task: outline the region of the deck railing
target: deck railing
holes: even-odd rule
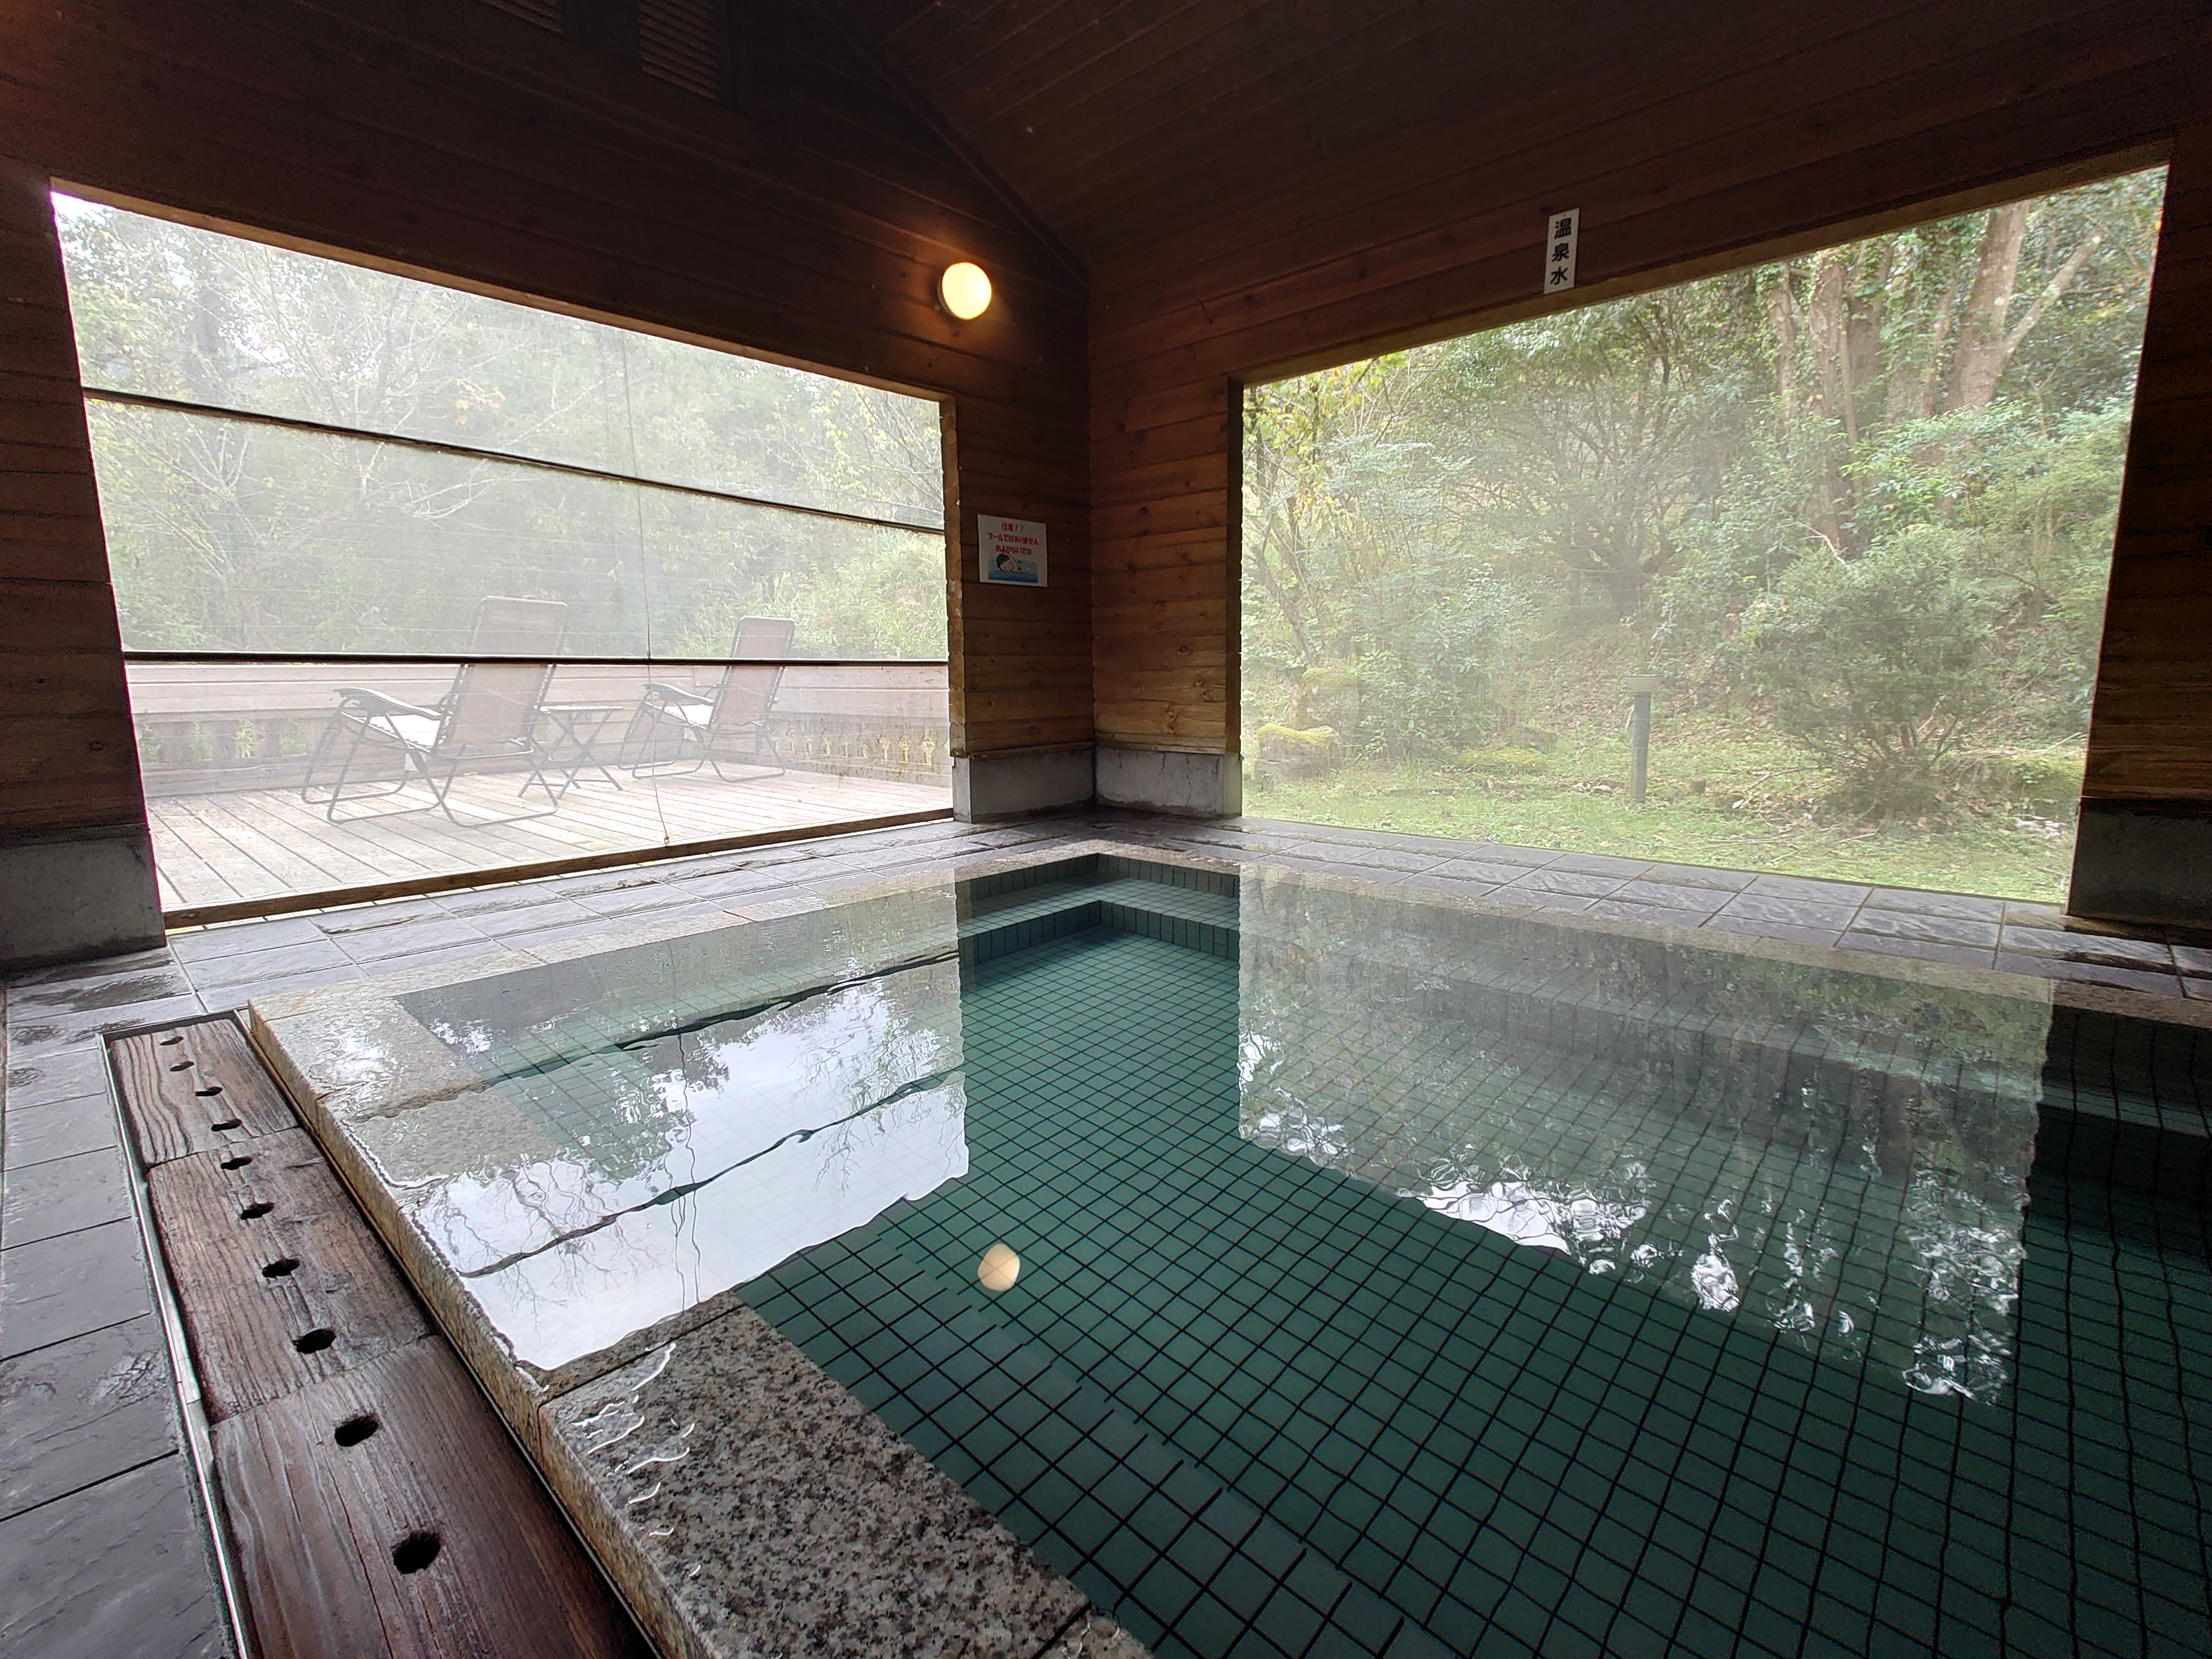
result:
[[[337,659],[227,653],[127,653],[126,669],[146,789],[158,797],[298,787],[305,780],[308,757],[335,710],[338,687],[367,687],[413,704],[432,706],[448,693],[464,664],[496,659],[441,656]],[[767,726],[781,763],[793,770],[950,787],[948,677],[945,662],[794,659],[785,660]],[[595,759],[616,766],[649,682],[690,687],[708,696],[732,660],[564,659],[556,665],[547,703],[612,705],[592,738]],[[471,762],[470,770],[505,770],[516,762]]]

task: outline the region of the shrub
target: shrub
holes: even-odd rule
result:
[[[1828,556],[1802,558],[1745,617],[1742,641],[1752,653],[1755,682],[1772,700],[1778,725],[1839,778],[1830,804],[1837,809],[1875,818],[1924,815],[1942,804],[1948,764],[1974,722],[1993,706],[2000,694],[1990,653],[1993,605],[1978,585],[1963,576],[1955,554],[1942,532],[1914,529],[1850,562]]]
[[[2070,816],[2079,804],[2083,786],[2086,755],[2080,751],[2031,754],[2016,759],[2011,765],[2012,795],[2046,817]]]

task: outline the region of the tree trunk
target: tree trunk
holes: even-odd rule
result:
[[[1786,260],[1778,266],[1778,280],[1766,295],[1768,315],[1775,342],[1778,398],[1785,424],[1793,423],[1799,410],[1796,375],[1796,307],[1791,286],[1792,272]]]
[[[1831,256],[1821,262],[1815,277],[1808,317],[1808,332],[1820,381],[1820,396],[1824,412],[1843,422],[1849,442],[1856,443],[1858,434],[1845,317],[1844,270],[1840,261]]]
[[[1862,245],[1862,261],[1871,258],[1875,266],[1870,274],[1863,268],[1854,271],[1853,289],[1845,307],[1844,365],[1852,406],[1851,427],[1856,434],[1860,391],[1881,380],[1884,363],[1883,342],[1889,286],[1896,264],[1893,239],[1881,238],[1875,248]]]
[[[1984,408],[1992,400],[2008,357],[2007,322],[2025,238],[2028,204],[2023,202],[1990,210],[1960,333],[1946,408],[1948,411]]]
[[[2010,329],[2004,340],[2004,352],[2007,362],[2054,303],[2058,300],[2104,240],[2103,232],[2094,234],[2075,249],[2022,319]]]
[[[1887,417],[1892,420],[1925,420],[1935,413],[1936,400],[1943,380],[1943,368],[1956,307],[1955,288],[1946,289],[1938,301],[1922,362],[1899,352],[1893,371],[1886,408]]]
[[[1808,334],[1820,383],[1816,399],[1820,413],[1842,422],[1845,450],[1856,446],[1858,434],[1848,352],[1844,304],[1844,272],[1840,262],[1832,255],[1825,258],[1816,271],[1808,316]],[[1849,511],[1848,489],[1840,465],[1833,438],[1826,440],[1819,499],[1814,510],[1814,528],[1839,556],[1850,556],[1845,543],[1844,521]]]

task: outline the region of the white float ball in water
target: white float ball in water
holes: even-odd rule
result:
[[[994,1243],[984,1254],[978,1267],[978,1278],[984,1288],[994,1293],[1003,1292],[1015,1284],[1021,1267],[1020,1259],[1015,1252],[1004,1243]]]

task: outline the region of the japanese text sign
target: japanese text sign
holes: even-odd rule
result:
[[[1545,225],[1545,272],[1541,291],[1547,294],[1560,292],[1575,287],[1580,210],[1577,208],[1547,214]]]
[[[1004,583],[1042,587],[1047,585],[1047,528],[1045,524],[980,514],[977,518],[981,580],[987,583]]]

